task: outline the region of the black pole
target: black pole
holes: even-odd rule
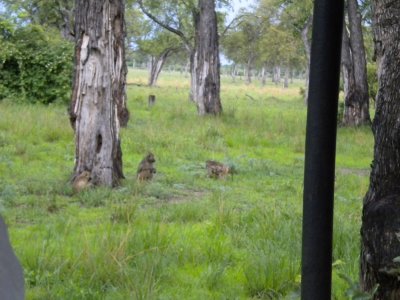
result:
[[[313,23],[310,73],[307,124],[304,185],[302,264],[302,277],[301,300],[324,300],[331,299],[332,245],[334,183],[338,103],[341,49],[344,5],[343,0],[315,0]]]

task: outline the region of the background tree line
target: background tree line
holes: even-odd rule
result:
[[[231,16],[232,1],[217,1],[215,9],[216,13],[217,31],[215,37],[224,58],[224,65],[217,71],[230,76],[234,81],[243,78],[248,83],[257,80],[264,86],[268,79],[279,85],[287,87],[293,77],[303,78],[306,82],[301,92],[306,102],[312,19],[312,0],[302,1],[280,0],[259,0],[252,5],[237,12],[235,16]],[[70,89],[72,69],[72,43],[74,32],[74,0],[51,1],[47,0],[16,1],[2,0],[1,35],[2,54],[0,74],[2,81],[0,92],[0,98],[12,97],[31,102],[51,103],[57,100],[67,102],[70,96]],[[195,60],[196,32],[199,7],[196,1],[174,1],[128,0],[126,4],[126,57],[128,65],[149,69],[149,86],[156,86],[160,72],[166,64],[171,69],[191,74],[191,99],[195,101],[196,87],[201,86],[195,79],[202,74],[196,74],[195,69],[199,69]],[[375,64],[373,60],[373,48],[371,24],[371,6],[369,1],[348,0],[346,8],[346,25],[343,37],[342,76],[345,104],[343,108],[343,123],[349,125],[370,124],[368,109],[369,100],[375,98],[377,81]],[[44,43],[47,47],[41,47],[40,43]],[[26,90],[32,91],[28,96]]]

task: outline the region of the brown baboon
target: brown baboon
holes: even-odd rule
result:
[[[149,152],[147,155],[140,163],[137,170],[137,179],[140,181],[145,181],[150,180],[153,178],[153,174],[157,172],[154,166],[155,161],[156,161],[153,153]]]
[[[211,160],[207,160],[209,161],[206,161],[206,167],[208,175],[208,177],[212,178],[219,179],[225,178],[228,174],[232,174],[232,168],[219,162]]]
[[[92,186],[91,179],[91,173],[88,171],[83,171],[83,172],[76,176],[74,180],[73,181],[73,189],[75,193],[81,192],[83,190],[88,188]]]

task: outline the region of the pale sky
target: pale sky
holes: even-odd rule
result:
[[[254,0],[233,0],[232,5],[236,13],[240,8],[244,7],[247,7],[253,4],[254,4]]]
[[[241,8],[245,8],[253,4],[254,4],[254,0],[233,0],[232,4],[233,10],[234,11],[229,11],[229,15],[228,19],[229,19],[235,16],[239,10]]]

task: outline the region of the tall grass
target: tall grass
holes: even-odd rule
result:
[[[305,121],[306,110],[298,92],[302,82],[295,82],[291,88],[285,89],[269,83],[265,88],[256,82],[248,86],[240,81],[232,83],[230,78],[223,78],[222,97],[224,112],[221,117],[198,117],[194,105],[188,101],[188,79],[178,73],[164,73],[157,88],[146,88],[147,73],[131,69],[129,75],[128,101],[131,117],[128,127],[121,131],[125,179],[122,186],[113,190],[98,188],[74,195],[69,183],[74,161],[74,142],[66,108],[61,106],[24,106],[0,102],[0,209],[9,226],[12,242],[24,268],[28,299],[280,299],[297,296],[300,282],[300,264]],[[369,165],[372,157],[372,136],[369,130],[340,128],[338,133],[334,237],[334,299],[346,299],[345,294],[350,285],[338,275],[343,274],[356,282],[358,275],[359,233],[362,198],[367,190]],[[156,155],[157,174],[153,181],[145,184],[136,182],[135,173],[138,164],[148,150]],[[206,177],[205,164],[206,159],[215,159],[235,166],[237,173],[225,180],[213,180]],[[156,105],[149,108],[146,101],[149,94],[157,95]]]

